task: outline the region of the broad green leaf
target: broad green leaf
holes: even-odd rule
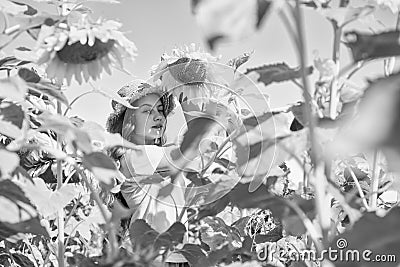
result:
[[[91,210],[89,216],[82,215],[81,218],[82,220],[78,222],[77,220],[72,217],[69,222],[65,227],[65,231],[72,236],[77,232],[88,241],[90,241],[92,235],[91,231],[100,225],[104,225],[112,216],[105,205],[103,205],[103,209],[106,213],[107,218],[104,218],[97,204]]]
[[[2,67],[6,65],[13,64],[17,63],[18,61],[15,57],[11,56],[7,56],[9,57],[2,58],[0,61],[0,67]]]
[[[166,231],[162,233],[157,236],[154,242],[154,246],[157,250],[163,247],[168,248],[172,248],[174,244],[178,244],[183,242],[184,236],[186,232],[186,227],[180,222],[175,222],[174,224],[169,227]]]
[[[90,153],[92,150],[92,146],[88,134],[73,125],[71,121],[67,118],[57,114],[52,114],[48,112],[43,112],[37,119],[41,124],[40,130],[44,130],[49,129],[54,131],[58,134],[63,135],[66,139],[66,140],[70,142],[85,153]]]
[[[120,134],[116,133],[110,133],[105,130],[100,124],[90,121],[85,121],[80,129],[88,134],[92,144],[95,150],[97,149],[112,148],[110,147],[120,146],[133,149],[137,149],[137,145],[130,142],[123,138]]]
[[[291,122],[293,118],[292,114],[284,113],[273,115],[269,112],[260,116],[246,119],[243,123],[245,129],[242,134],[235,139],[233,143],[236,156],[237,156],[237,170],[240,176],[252,177],[252,181],[250,190],[252,191],[263,183],[266,178],[276,174],[276,169],[282,162],[290,157],[290,153],[278,145],[282,142],[287,142],[296,135],[291,133],[290,128]]]
[[[385,217],[379,217],[373,213],[367,213],[358,221],[354,225],[351,230],[344,233],[336,237],[331,244],[332,249],[336,249],[342,247],[343,254],[350,250],[356,250],[360,252],[360,261],[335,261],[335,266],[377,266],[377,264],[374,260],[377,255],[394,255],[397,260],[400,256],[400,251],[397,249],[400,245],[400,233],[398,225],[400,217],[400,209],[396,207],[389,212]],[[397,266],[396,261],[386,261],[379,264],[383,266]],[[367,261],[362,257],[362,253],[367,250],[371,251],[371,253],[365,255],[371,259]]]
[[[83,164],[87,169],[91,171],[98,180],[108,185],[114,185],[114,178],[116,178],[123,181],[124,179],[120,176],[122,175],[117,169],[115,164],[112,159],[108,156],[101,152],[95,152],[88,154],[84,155],[83,160]]]
[[[255,72],[259,75],[258,82],[263,82],[266,86],[274,82],[279,82],[288,81],[302,77],[302,72],[300,68],[295,69],[291,68],[285,63],[276,63],[278,64],[263,65],[258,67],[246,69],[248,70],[244,74],[248,75],[253,72]],[[308,75],[312,74],[313,70],[312,66],[306,68],[306,74]]]
[[[252,0],[248,1],[230,0],[215,1],[209,0],[201,0],[203,1],[198,1],[193,5],[196,18],[205,35],[208,44],[211,49],[215,48],[217,42],[222,40],[227,41],[237,41],[248,36],[256,30],[272,8],[274,1],[262,1]]]
[[[19,253],[14,253],[13,252],[12,257],[14,261],[18,266],[35,267],[35,265],[28,257],[23,254]]]
[[[71,202],[79,193],[79,189],[77,186],[70,184],[64,185],[59,189],[54,191],[48,188],[43,179],[39,178],[33,178],[33,182],[28,181],[20,186],[25,193],[25,194],[37,208],[37,209],[42,216],[46,218],[51,216]]]
[[[190,162],[198,156],[199,150],[199,146],[204,136],[206,136],[214,125],[216,125],[215,119],[212,117],[195,117],[187,123],[188,129],[184,135],[183,140],[180,145],[180,149],[176,149],[171,152],[171,157],[174,162],[173,163],[171,170],[173,174],[171,179],[174,179],[174,176],[185,168]],[[166,195],[170,193],[170,190],[172,190],[172,186],[168,185],[167,184],[168,188],[163,188],[162,191],[160,189],[160,194]]]
[[[0,149],[0,176],[4,176],[12,172],[19,164],[19,158],[17,154],[8,151],[3,149]]]
[[[43,94],[53,99],[59,100],[62,103],[68,106],[68,100],[64,94],[61,90],[60,86],[53,84],[49,81],[42,79],[41,78],[37,73],[29,69],[25,68],[20,68],[18,71],[18,75],[26,82],[28,87],[29,87],[29,91],[33,91],[36,93]]]
[[[352,22],[365,17],[371,14],[375,9],[373,6],[367,5],[366,6],[358,7],[343,7],[324,9],[320,12],[328,19],[334,21],[337,25],[339,27],[343,27],[351,22]]]
[[[24,233],[29,233],[42,236],[47,237],[49,236],[47,231],[40,223],[39,218],[36,217],[28,220],[17,223],[11,224],[13,223],[1,222],[0,223],[0,238],[3,239],[11,238],[19,234]],[[17,236],[16,238],[23,238],[23,236]],[[15,240],[15,238],[14,238],[11,240]]]
[[[0,221],[6,224],[12,225],[25,222],[34,219],[36,219],[38,215],[36,209],[32,205],[30,201],[26,196],[22,188],[10,180],[6,179],[1,181],[0,182],[0,209],[3,213]]]
[[[152,228],[151,227],[145,220],[139,219],[133,222],[130,226],[129,231],[132,244],[134,244],[138,245],[142,247],[146,247],[152,245],[159,234],[157,231]]]
[[[366,34],[353,31],[345,33],[345,37],[347,40],[347,46],[349,46],[352,52],[354,62],[359,62],[357,61],[372,59],[388,57],[396,56],[400,55],[400,45],[398,41],[400,37],[400,32],[396,31],[390,31],[377,34]]]
[[[188,261],[190,265],[195,266],[201,261],[207,260],[206,254],[204,253],[202,249],[199,245],[191,244],[185,244],[181,250],[178,251],[188,260]]]
[[[33,94],[32,93],[32,90],[33,92],[42,94],[50,98],[50,99],[54,99],[59,101],[65,105],[69,107],[69,103],[67,98],[65,95],[57,85],[52,84],[52,83],[41,80],[39,83],[26,82],[29,89],[29,93]]]
[[[225,223],[221,218],[215,217],[205,217],[200,221],[201,223],[200,228],[201,240],[209,246],[212,251],[216,251],[226,245],[227,245],[230,251],[241,247],[241,240],[239,231],[235,228],[227,225]]]
[[[26,82],[35,83],[39,83],[41,79],[39,75],[33,71],[29,69],[25,68],[20,68],[18,71],[18,75]]]
[[[23,127],[24,118],[25,116],[24,111],[23,111],[21,106],[8,102],[2,101],[0,104],[0,117],[1,121],[6,122],[8,122],[20,129]]]
[[[6,179],[0,181],[0,196],[3,196],[8,199],[15,202],[21,202],[29,205],[30,203],[29,199],[25,196],[25,194],[19,186],[10,180]]]
[[[231,195],[227,194],[219,198],[219,197],[215,199],[212,203],[208,200],[206,205],[204,205],[199,208],[199,212],[197,218],[198,219],[200,219],[207,216],[214,216],[223,211],[230,202],[230,196]]]
[[[240,177],[235,172],[231,172],[227,174],[211,174],[208,179],[212,181],[212,183],[206,185],[201,187],[203,189],[207,189],[207,193],[204,194],[204,199],[201,205],[205,205],[216,201],[217,200],[222,198],[230,192],[240,180]]]
[[[235,69],[234,70],[236,73],[236,71],[239,67],[247,62],[250,58],[250,57],[254,52],[254,50],[250,52],[247,52],[237,57],[230,60],[229,61],[227,64],[229,66],[230,66]]]
[[[17,4],[7,0],[0,0],[0,11],[11,15],[16,15],[27,11],[27,9],[28,9],[26,5],[23,5]]]
[[[0,98],[8,98],[14,101],[19,102],[23,101],[25,98],[25,94],[27,91],[27,86],[24,80],[23,80],[18,76],[14,76],[8,78],[0,79]]]
[[[400,102],[400,74],[396,74],[387,78],[381,78],[373,82],[365,91],[364,96],[359,106],[357,119],[347,122],[346,130],[339,137],[334,145],[335,153],[345,153],[353,151],[363,151],[378,148],[382,149],[387,158],[390,170],[395,171],[400,170],[399,164],[400,150],[400,145],[398,138],[400,131],[400,119],[399,114]]]
[[[207,258],[200,258],[200,259],[194,267],[211,267],[216,266],[216,264],[222,261],[226,258],[229,259],[232,257],[232,252],[227,244],[219,249],[212,251],[208,252]]]

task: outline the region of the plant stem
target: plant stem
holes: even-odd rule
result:
[[[336,70],[338,70],[340,65],[340,42],[342,31],[342,27],[338,26],[337,22],[332,20],[331,22],[332,24],[334,36],[334,40],[332,58],[336,66]],[[329,110],[329,114],[331,119],[335,119],[337,115],[337,96],[338,90],[337,79],[337,75],[336,73],[332,80],[330,86],[330,93]]]
[[[285,204],[294,210],[297,215],[299,216],[302,221],[304,226],[307,230],[309,234],[315,245],[317,252],[321,252],[323,250],[323,246],[319,240],[319,235],[314,226],[312,222],[298,205],[293,202],[283,199]]]
[[[369,212],[370,208],[366,199],[364,192],[363,192],[360,184],[357,178],[350,165],[346,162],[344,162],[346,166],[349,170],[351,176],[356,186],[362,200],[364,206]]]
[[[372,211],[376,210],[377,206],[377,202],[378,192],[379,182],[378,163],[379,153],[377,149],[376,148],[374,152],[373,167],[371,180],[370,189],[369,203],[370,208]]]
[[[65,232],[64,227],[64,209],[62,208],[58,210],[57,218],[58,224],[58,236],[57,240],[58,248],[58,256],[57,258],[59,267],[63,267],[65,266],[64,257],[64,236]],[[57,190],[60,190],[63,184],[62,169],[62,162],[61,160],[57,160]],[[58,134],[57,137],[57,146],[58,150],[62,150],[62,139],[60,134]],[[61,102],[57,100],[57,113],[60,114],[62,113],[61,106]]]
[[[118,244],[117,242],[115,228],[113,223],[107,215],[106,211],[104,207],[103,203],[100,198],[99,195],[89,182],[87,177],[83,170],[78,166],[74,166],[76,167],[76,171],[81,175],[85,183],[91,192],[91,196],[92,195],[94,200],[98,206],[101,213],[106,223],[106,228],[108,232],[109,242],[109,252],[107,255],[107,262],[109,263],[113,261],[116,257],[118,253],[118,248],[117,250]]]
[[[303,23],[303,17],[299,0],[296,0],[296,5],[293,11],[294,16],[296,21],[299,43],[298,55],[302,72],[302,80],[304,89],[303,96],[305,100],[304,111],[308,123],[311,148],[310,154],[312,166],[314,166],[313,178],[316,194],[315,200],[318,214],[319,216],[319,222],[323,235],[324,241],[330,228],[330,204],[326,195],[325,191],[327,187],[326,186],[327,181],[323,171],[323,166],[319,161],[318,155],[316,149],[317,148],[314,130],[316,126],[316,124],[312,109],[312,101],[306,71],[306,58],[305,39],[303,31],[304,28]]]
[[[69,111],[70,110],[71,110],[73,104],[82,97],[91,93],[95,93],[95,91],[93,90],[89,91],[83,93],[79,95],[74,99],[73,100],[69,105],[65,111],[63,115],[64,116],[66,116]]]

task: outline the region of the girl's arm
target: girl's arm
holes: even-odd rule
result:
[[[122,164],[133,174],[140,175],[152,175],[155,171],[179,170],[183,166],[185,166],[193,160],[196,156],[195,152],[187,153],[184,156],[180,151],[179,146],[173,145],[166,147],[161,147],[153,145],[139,145],[134,149],[128,150],[122,158],[123,162]]]

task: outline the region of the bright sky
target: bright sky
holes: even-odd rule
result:
[[[112,77],[104,73],[102,79],[94,84],[109,91],[116,91],[127,82],[136,78],[148,79],[151,66],[158,63],[161,55],[165,52],[170,53],[171,49],[184,44],[195,43],[205,48],[200,30],[196,24],[190,10],[190,0],[121,0],[120,4],[91,3],[90,5],[94,11],[94,16],[99,16],[105,19],[119,20],[123,25],[122,31],[126,33],[127,37],[137,45],[139,54],[134,62],[126,62],[125,68],[131,72],[131,76],[114,69]],[[281,62],[286,62],[292,67],[298,66],[298,62],[292,42],[278,15],[274,14],[265,21],[261,31],[250,38],[234,44],[220,46],[215,54],[222,55],[222,62],[226,62],[231,58],[235,57],[245,52],[255,51],[251,59],[244,67],[254,67],[265,63],[269,64]],[[308,64],[312,64],[314,50],[318,50],[319,54],[322,58],[331,57],[332,30],[329,22],[315,11],[310,9],[305,12],[306,40]],[[76,102],[70,115],[77,115],[87,120],[91,120],[104,125],[107,116],[111,111],[110,101],[102,95],[90,94]],[[278,107],[301,100],[301,93],[299,89],[290,83],[281,83],[262,89],[264,93],[270,96],[270,103],[272,107]],[[88,85],[80,86],[74,82],[66,93],[70,100],[80,93],[90,90]],[[388,11],[379,13],[379,17],[384,20],[385,24],[394,26],[396,18]],[[372,77],[382,73],[382,63],[368,65],[366,73],[371,73]],[[343,62],[348,62],[350,53],[346,48],[342,45]],[[26,41],[28,37],[21,37],[19,45]],[[31,1],[25,1],[37,5]]]

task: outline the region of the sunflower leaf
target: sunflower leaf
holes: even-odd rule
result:
[[[31,219],[19,222],[20,223],[14,223],[0,222],[0,239],[6,239],[11,242],[15,242],[19,239],[21,239],[24,237],[19,235],[21,233],[29,233],[46,237],[50,237],[47,231],[40,223],[40,221],[38,217],[36,217]]]
[[[400,210],[398,206],[389,212],[385,217],[378,217],[374,212],[367,213],[358,221],[354,225],[351,231],[346,232],[336,237],[330,246],[334,249],[339,248],[345,253],[351,250],[364,251],[368,250],[372,252],[369,256],[365,253],[370,259],[374,259],[374,255],[394,255],[391,257],[399,258],[400,256],[399,250],[395,248],[400,247],[400,232],[397,225],[400,218]],[[364,257],[360,262],[338,261],[335,262],[335,266],[376,266],[376,262],[372,260],[367,262]],[[396,266],[395,261],[388,262],[384,266]],[[346,247],[340,246],[339,245],[343,244],[344,239]],[[372,232],[371,229],[375,229]],[[369,234],[365,234],[367,231]]]
[[[10,1],[13,3],[17,5],[24,6],[28,9],[23,13],[25,15],[32,16],[38,13],[38,11],[36,9],[29,5],[24,3],[19,3],[14,1]]]
[[[4,101],[0,103],[0,133],[14,139],[20,138],[23,134],[23,124],[25,116],[23,111],[21,107],[12,103]]]
[[[345,138],[341,138],[339,146],[335,146],[338,150],[339,148],[350,149],[357,149],[357,151],[363,151],[367,149],[382,149],[387,158],[389,169],[396,171],[400,170],[399,160],[400,154],[400,143],[398,137],[400,133],[400,118],[399,114],[400,106],[400,73],[384,78],[380,78],[371,83],[366,90],[358,108],[358,115],[357,119],[351,121],[351,127],[348,131]]]
[[[202,29],[210,49],[214,49],[219,41],[238,41],[258,30],[261,25],[263,20],[266,18],[274,3],[270,0],[252,0],[248,1],[232,0],[222,0],[217,2],[212,0],[192,1],[193,13],[195,14],[198,24]]]
[[[207,256],[206,255],[203,251],[201,247],[199,245],[191,244],[185,244],[181,250],[178,251],[188,260],[188,261],[191,266],[198,266],[198,263],[202,261],[206,261],[207,260]]]
[[[132,244],[140,245],[141,247],[145,247],[149,246],[153,244],[155,239],[159,234],[159,233],[150,226],[145,220],[141,219],[136,219],[131,225],[129,229],[129,232]]]
[[[92,152],[94,153],[86,154],[83,158],[83,164],[87,169],[91,171],[98,180],[103,182],[109,185],[113,185],[114,181],[114,178],[120,177],[120,174],[116,167],[116,166],[111,158],[103,153],[99,152]]]
[[[236,228],[226,225],[224,221],[220,218],[216,217],[206,217],[201,220],[200,235],[201,233],[201,241],[205,243],[209,246],[212,251],[215,251],[225,243],[228,242],[228,246],[229,250],[233,250],[239,248],[239,244],[241,244],[240,233]]]
[[[9,241],[17,240],[21,238],[20,233],[29,233],[48,236],[48,234],[44,227],[41,225],[37,216],[38,215],[36,210],[32,205],[30,201],[25,194],[21,187],[10,180],[6,179],[1,181],[0,182],[0,202],[1,210],[5,212],[0,221],[0,239],[4,239],[8,238]],[[16,238],[9,238],[13,236]]]
[[[0,149],[0,177],[12,172],[19,164],[19,159],[18,155],[12,152],[2,149]]]
[[[12,76],[14,77],[9,77],[4,79],[0,79],[0,98],[9,98],[14,101],[19,102],[23,101],[25,98],[25,94],[27,91],[27,86],[24,80],[22,79],[18,76]]]
[[[52,130],[61,135],[65,136],[67,141],[71,142],[74,146],[86,153],[92,152],[92,146],[89,135],[83,131],[73,125],[69,119],[60,115],[52,114],[48,112],[45,112],[36,118],[41,124],[40,130],[48,129]]]
[[[53,99],[57,100],[64,104],[64,105],[69,106],[69,103],[67,98],[64,93],[60,90],[59,86],[53,84],[49,82],[43,81],[41,79],[41,81],[37,83],[31,82],[26,83],[29,87],[29,92],[35,94],[37,92],[41,94],[45,95],[50,98]]]
[[[300,78],[302,74],[299,68],[295,69],[291,68],[285,63],[278,63],[276,64],[264,65],[257,67],[248,69],[244,74],[249,74],[255,72],[259,74],[258,82],[263,82],[266,86],[274,82],[279,82],[288,81],[294,79]],[[313,67],[311,66],[306,68],[306,75],[310,75],[313,71]]]
[[[247,52],[237,57],[230,60],[229,61],[227,64],[229,66],[233,67],[235,72],[239,67],[247,62],[250,58],[250,57],[254,52],[254,50],[250,52]]]
[[[392,31],[376,34],[364,34],[353,31],[345,33],[345,37],[347,40],[347,46],[349,46],[352,52],[354,62],[357,62],[363,60],[373,59],[380,58],[396,56],[400,55],[400,45],[398,41],[400,37],[400,31]]]
[[[17,15],[24,12],[28,11],[28,7],[24,4],[23,5],[18,3],[18,4],[11,1],[6,1],[2,0],[1,2],[0,0],[0,11],[4,12],[11,15]]]
[[[42,178],[33,178],[33,182],[28,181],[21,186],[26,195],[37,208],[40,214],[44,217],[48,217],[54,214],[59,210],[63,208],[73,200],[79,193],[78,188],[74,185],[70,184],[64,185],[61,188],[54,191],[49,189]]]
[[[18,71],[18,75],[26,82],[35,83],[39,83],[41,78],[40,77],[38,74],[31,70],[26,68],[20,68]]]

